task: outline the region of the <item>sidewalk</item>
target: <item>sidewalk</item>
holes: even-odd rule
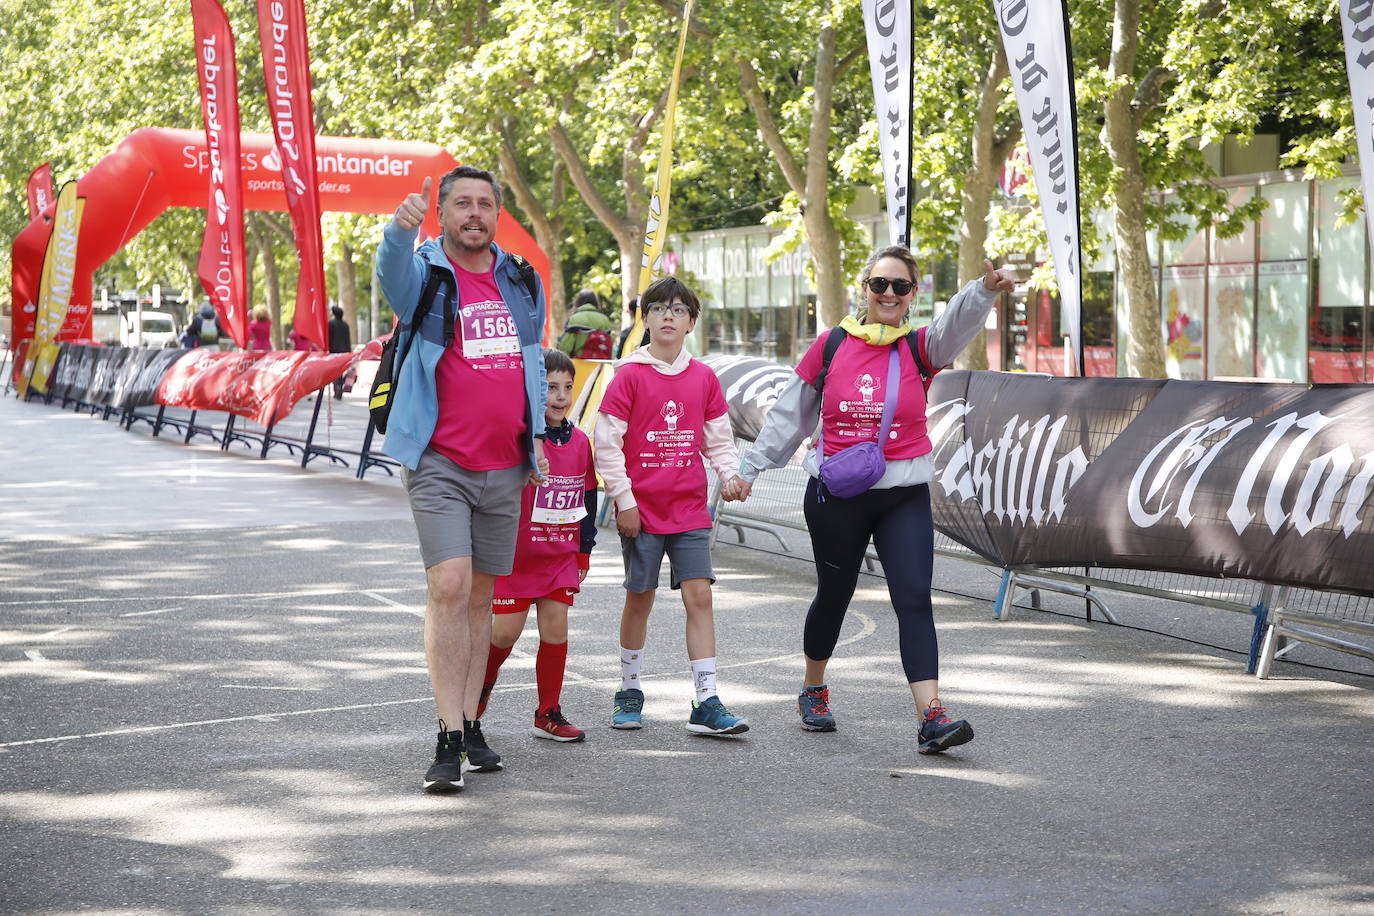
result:
[[[840,732],[803,734],[796,721],[800,629],[813,582],[808,561],[719,543],[715,554],[722,697],[754,727],[738,741],[695,737],[683,730],[690,689],[678,599],[664,588],[646,652],[647,727],[637,734],[605,728],[618,675],[619,555],[606,530],[573,617],[564,712],[589,732],[586,744],[558,745],[529,737],[536,639],[528,632],[504,670],[483,730],[509,766],[499,774],[471,774],[461,796],[431,797],[418,790],[435,731],[421,644],[423,577],[402,488],[379,471],[358,482],[347,472],[171,440],[12,397],[0,399],[0,894],[3,912],[236,913],[1000,913],[1374,914],[1374,681],[1280,664],[1269,682],[1246,676],[1236,655],[1122,627],[1021,609],[1005,623],[990,619],[986,570],[942,562],[936,599],[945,700],[978,731],[975,742],[941,758],[919,757],[882,579],[863,577],[830,674]],[[1227,633],[1244,623],[1224,614]]]

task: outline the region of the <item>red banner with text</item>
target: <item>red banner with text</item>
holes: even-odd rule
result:
[[[320,218],[321,209],[316,171],[315,135],[304,0],[256,0],[265,82],[276,141],[274,153],[279,162],[301,266],[294,317],[294,329],[326,351],[328,347],[326,291]]]
[[[156,400],[160,404],[197,410],[218,410],[232,412],[266,427],[289,414],[297,402],[344,375],[359,360],[380,358],[381,343],[374,341],[361,350],[353,353],[317,354],[300,351],[261,351],[237,353],[223,353],[207,348],[198,349],[172,364],[158,386]]]
[[[240,126],[235,49],[231,25],[219,0],[191,0],[202,108],[209,163],[209,182],[206,226],[198,268],[199,277],[225,329],[239,347],[247,347],[246,252],[240,148]]]
[[[29,217],[31,221],[35,219],[53,203],[55,196],[53,175],[51,164],[45,162],[30,173],[27,186],[29,213]]]

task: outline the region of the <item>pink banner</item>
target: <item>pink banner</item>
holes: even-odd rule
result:
[[[53,175],[50,163],[44,163],[32,171],[28,180],[28,196],[29,216],[31,221],[38,218],[40,214],[53,204],[55,197]]]
[[[202,108],[209,163],[209,195],[206,226],[198,268],[199,277],[225,329],[239,347],[247,347],[246,253],[236,57],[232,28],[219,0],[191,0]]]
[[[265,82],[276,141],[275,155],[279,163],[297,246],[300,270],[293,327],[324,350],[328,350],[326,292],[321,229],[321,209],[316,171],[315,136],[304,0],[256,0]]]
[[[381,343],[374,341],[362,350],[354,353],[316,354],[299,351],[263,351],[236,353],[223,353],[206,348],[197,349],[173,364],[158,386],[156,401],[160,404],[197,410],[217,410],[231,412],[265,426],[288,416],[297,402],[341,377],[359,360],[380,358]]]

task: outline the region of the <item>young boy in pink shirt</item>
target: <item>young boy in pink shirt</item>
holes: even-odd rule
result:
[[[566,419],[572,402],[575,367],[569,356],[555,349],[544,350],[547,390],[544,453],[549,465],[544,484],[526,486],[522,495],[519,532],[512,573],[497,579],[494,589],[492,642],[476,718],[480,721],[501,668],[523,631],[531,604],[535,605],[540,640],[536,657],[537,707],[531,734],[560,742],[582,741],[586,735],[561,715],[560,700],[567,654],[568,612],[589,567],[590,553],[595,543],[598,483],[589,439]]]
[[[671,587],[681,591],[686,614],[686,641],[697,694],[686,727],[692,732],[714,735],[736,735],[749,730],[746,720],[727,711],[716,691],[716,652],[711,587],[715,580],[710,554],[711,519],[707,503],[707,481],[703,457],[709,461],[730,494],[734,495],[737,460],[726,402],[716,374],[685,351],[684,344],[700,313],[699,300],[690,288],[672,276],[652,283],[639,300],[651,342],[621,360],[601,402],[595,433],[596,461],[609,499],[614,501],[626,573],[620,636],[622,683],[615,697],[611,726],[622,729],[642,728],[641,662],[664,554],[669,555]]]

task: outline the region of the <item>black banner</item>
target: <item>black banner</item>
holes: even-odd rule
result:
[[[136,351],[121,347],[91,347],[89,356],[93,361],[90,383],[82,399],[87,404],[104,407],[111,406],[111,399],[115,385],[131,353]]]
[[[187,355],[195,352],[194,350],[141,348],[130,350],[119,377],[114,384],[111,396],[111,406],[123,409],[157,405],[156,394],[162,379],[176,361]]]
[[[76,380],[83,362],[86,348],[61,342],[55,366],[49,376],[48,394],[53,399],[65,401],[72,398]]]
[[[1149,569],[1374,594],[1374,388],[1117,379],[1055,379],[990,373],[949,372],[938,375],[930,395],[930,424],[936,447],[932,493],[936,523],[942,531],[998,565],[1021,567],[1093,566]]]

